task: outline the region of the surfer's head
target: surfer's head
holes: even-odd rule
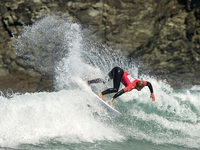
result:
[[[142,89],[145,85],[143,81],[141,80],[139,81],[137,81],[136,85],[136,89],[139,91],[143,90]]]

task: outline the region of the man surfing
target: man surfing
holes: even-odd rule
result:
[[[153,88],[150,82],[136,79],[131,77],[127,72],[122,69],[118,67],[114,67],[109,73],[107,77],[104,79],[99,78],[91,80],[88,80],[88,84],[97,83],[104,83],[104,84],[110,80],[111,79],[113,79],[113,88],[106,89],[106,90],[98,94],[98,95],[103,101],[103,95],[110,94],[108,93],[113,93],[117,92],[110,101],[110,105],[112,106],[112,103],[114,99],[125,93],[134,89],[136,89],[139,91],[140,91],[144,88],[142,87],[148,86],[149,89],[151,93],[150,98],[152,98],[152,101],[155,101],[155,97],[153,92]],[[120,82],[126,87],[122,89],[123,90],[117,91],[119,90]]]

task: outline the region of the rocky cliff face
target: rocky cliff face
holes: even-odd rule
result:
[[[15,38],[11,37],[20,35],[23,25],[31,25],[33,20],[41,19],[46,14],[56,14],[76,22],[80,22],[85,28],[89,28],[91,31],[90,37],[98,37],[100,42],[120,50],[131,59],[138,60],[139,64],[139,69],[141,73],[147,73],[160,79],[165,79],[175,88],[182,88],[187,87],[193,84],[200,84],[200,1],[198,0],[112,0],[108,1],[104,0],[89,0],[85,1],[75,0],[71,1],[67,0],[63,1],[45,0],[0,0],[0,76],[0,90],[5,91],[8,87],[13,89],[16,92],[34,92],[40,90],[53,90],[52,78],[51,74],[45,73],[40,70],[27,65],[25,58],[18,59],[11,45],[15,42]]]

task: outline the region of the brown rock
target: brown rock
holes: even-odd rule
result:
[[[28,1],[8,0],[9,1],[0,0],[0,69],[2,72],[0,85],[3,90],[9,85],[19,91],[36,91],[39,89],[52,89],[52,80],[51,76],[43,72],[41,68],[32,68],[36,63],[36,56],[39,56],[41,48],[47,52],[58,43],[59,39],[54,43],[52,42],[43,46],[44,44],[33,45],[29,44],[32,47],[34,55],[29,53],[20,58],[16,57],[11,46],[14,41],[11,37],[20,35],[24,25],[31,25],[33,20],[38,20],[42,18],[47,14],[60,14],[73,21],[79,22],[85,27],[91,30],[90,38],[98,38],[98,43],[102,43],[122,50],[124,54],[138,59],[142,64],[139,69],[140,73],[146,73],[151,75],[155,75],[158,79],[167,79],[174,88],[181,88],[180,82],[200,84],[199,76],[200,72],[199,66],[200,56],[200,10],[198,1],[184,0],[186,1],[174,0],[164,0],[160,1],[154,0],[133,0],[114,0],[112,1],[92,0],[81,2],[77,0],[73,1],[33,0]],[[43,52],[44,57],[47,62],[51,62],[51,59]],[[187,81],[183,79],[187,77]],[[27,63],[27,57],[29,60]],[[3,79],[5,75],[5,80]]]

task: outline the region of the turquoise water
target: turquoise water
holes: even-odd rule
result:
[[[131,99],[131,95],[125,95],[114,102],[114,107],[123,114],[120,116],[116,116],[109,112],[97,102],[95,98],[92,94],[88,85],[84,85],[88,87],[83,90],[61,90],[57,92],[26,93],[21,95],[15,94],[12,98],[8,99],[3,97],[0,98],[0,112],[1,116],[0,121],[0,141],[1,149],[34,149],[38,150],[47,149],[95,149],[99,150],[120,149],[130,150],[131,149],[152,149],[165,150],[170,149],[174,150],[195,149],[199,149],[200,145],[199,106],[198,98],[200,95],[200,91],[175,91],[169,95],[173,100],[166,103],[167,99],[160,99],[156,93],[156,102],[152,102],[148,97],[136,99]],[[143,97],[150,94],[142,91],[139,93],[135,91],[131,94],[135,96]]]
[[[154,78],[147,75],[139,75],[136,67],[133,62],[129,62],[123,54],[104,46],[97,46],[92,42],[85,39],[87,32],[83,32],[81,26],[52,16],[47,16],[47,19],[36,22],[33,26],[29,26],[24,29],[22,36],[17,39],[18,45],[15,45],[18,50],[17,55],[23,55],[28,54],[26,47],[29,40],[33,43],[44,42],[49,41],[49,34],[43,34],[42,40],[37,32],[43,31],[50,32],[49,29],[55,30],[54,23],[56,23],[56,28],[60,36],[64,36],[63,43],[58,47],[63,49],[61,53],[66,53],[59,59],[56,58],[52,65],[56,65],[52,71],[46,64],[42,62],[42,58],[38,57],[37,63],[32,63],[37,69],[38,61],[40,64],[40,69],[47,68],[45,71],[53,73],[55,79],[54,82],[55,92],[50,92],[26,93],[22,94],[18,93],[5,94],[0,97],[0,149],[14,150],[12,149],[32,150],[93,150],[169,150],[167,149],[176,150],[200,149],[200,104],[199,99],[200,95],[200,91],[197,86],[189,90],[173,90],[167,82],[163,81],[159,81]],[[140,92],[133,90],[125,94],[114,100],[113,107],[123,114],[119,116],[115,116],[96,101],[93,92],[98,93],[112,85],[112,81],[106,84],[93,84],[89,86],[85,82],[87,78],[104,77],[113,66],[120,66],[134,77],[145,80],[150,81],[153,85],[156,101],[151,102],[149,89],[146,87]],[[114,95],[111,94],[104,97],[107,101]],[[56,54],[49,49],[48,53],[54,55]]]

